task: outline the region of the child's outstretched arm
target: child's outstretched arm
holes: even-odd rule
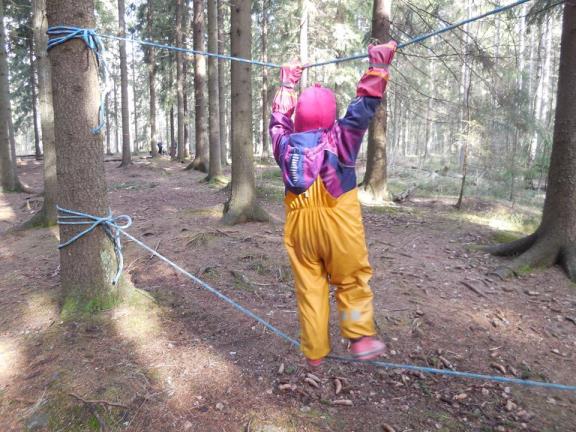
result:
[[[381,101],[387,86],[389,75],[389,68],[397,48],[396,42],[392,41],[385,44],[374,46],[368,46],[370,67],[358,82],[356,97],[350,104],[344,117],[339,120],[339,156],[342,163],[350,165],[355,164],[363,137]]]
[[[269,130],[272,141],[274,156],[277,162],[279,162],[285,143],[284,137],[293,132],[293,123],[292,118],[297,100],[297,95],[294,88],[301,78],[303,69],[301,64],[296,63],[283,65],[281,69],[281,86],[278,90],[272,104],[272,113],[269,126]]]

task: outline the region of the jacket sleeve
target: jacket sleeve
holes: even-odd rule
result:
[[[349,106],[345,116],[339,122],[338,135],[336,140],[340,161],[348,165],[354,165],[365,133],[384,95],[389,78],[389,67],[394,57],[397,47],[396,41],[391,41],[385,44],[368,47],[370,66],[360,80],[357,86],[356,97]]]
[[[292,133],[294,129],[292,117],[296,104],[297,98],[295,90],[285,87],[280,87],[275,96],[272,106],[272,112],[269,127],[269,131],[271,138],[275,160],[279,163],[285,150],[287,138]]]
[[[344,117],[338,121],[337,138],[338,154],[341,162],[347,165],[354,165],[356,161],[363,138],[376,111],[381,102],[381,98],[361,96],[354,99],[350,104]]]

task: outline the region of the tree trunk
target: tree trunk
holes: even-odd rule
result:
[[[149,91],[149,111],[150,133],[150,151],[153,158],[158,157],[158,152],[157,143],[158,141],[156,127],[156,89],[155,85],[156,77],[156,53],[154,48],[150,47],[148,49],[148,69]],[[148,0],[147,21],[147,26],[148,32],[150,35],[152,26],[153,0]]]
[[[110,98],[108,94],[107,93],[105,100],[106,133],[106,155],[110,155],[112,154],[111,147],[111,138],[110,117]]]
[[[131,64],[132,74],[132,83],[133,105],[134,131],[134,137],[133,150],[135,154],[138,154],[140,150],[139,144],[138,133],[139,130],[138,125],[137,100],[137,87],[135,65],[136,61],[135,58],[136,52],[134,43],[132,43],[132,60]]]
[[[119,129],[118,112],[118,100],[117,83],[117,79],[118,78],[114,77],[114,112],[115,134],[115,154],[118,154],[119,152],[120,147],[119,142],[120,142],[119,137],[119,133],[120,127]]]
[[[128,93],[128,75],[127,64],[126,41],[122,40],[119,41],[120,53],[121,85],[121,106],[122,128],[122,161],[119,167],[126,167],[132,164],[130,140],[129,100]],[[118,12],[120,36],[124,38],[126,34],[125,15],[125,4],[124,0],[118,0]]]
[[[45,227],[55,225],[57,217],[56,207],[57,193],[56,162],[56,156],[54,132],[54,115],[52,101],[51,67],[47,52],[47,33],[46,0],[32,0],[32,21],[34,44],[38,76],[38,93],[41,129],[44,154],[43,161],[44,190],[42,208],[30,219],[22,225],[23,229],[31,227],[41,226]]]
[[[6,38],[4,24],[5,13],[3,0],[0,0],[0,102],[0,188],[5,192],[18,192],[23,190],[17,175],[15,153],[13,150],[11,135],[11,126],[12,122],[11,117],[11,99],[9,85],[9,71],[7,59],[6,44]]]
[[[49,55],[52,66],[52,77],[58,184],[58,202],[64,208],[99,216],[106,215],[109,211],[102,147],[102,136],[91,133],[91,120],[98,117],[99,99],[98,65],[94,56],[80,39],[73,39],[50,50]],[[112,244],[102,228],[97,228],[89,234],[60,250],[60,279],[64,294],[63,313],[92,312],[111,307],[120,297],[120,287],[113,286],[111,282],[116,271],[116,259]],[[48,23],[52,26],[64,23],[82,28],[95,28],[93,0],[49,0],[48,4]],[[60,225],[60,239],[64,242],[84,228],[73,225]]]
[[[221,165],[225,167],[228,163],[227,153],[228,143],[228,131],[226,123],[227,102],[226,101],[226,90],[228,87],[228,83],[226,80],[226,67],[227,63],[222,62],[218,62],[218,78],[219,112],[220,141],[221,159]],[[221,0],[217,0],[218,12],[218,54],[225,54],[225,46],[224,15],[225,11]]]
[[[496,255],[505,256],[520,255],[496,270],[496,274],[505,277],[539,266],[549,266],[560,262],[572,281],[576,282],[576,186],[576,114],[576,31],[576,5],[567,2],[564,6],[562,39],[560,53],[560,63],[553,145],[549,173],[549,180],[541,224],[534,234],[511,243],[491,247],[487,250]]]
[[[149,47],[147,52],[148,54],[148,85],[150,93],[150,153],[153,158],[158,157],[158,138],[156,135],[156,52],[153,47]],[[148,9],[146,13],[146,27],[150,36],[152,32],[154,10],[154,0],[148,0]]]
[[[218,60],[211,56],[208,60],[208,80],[209,102],[209,164],[208,181],[219,181],[222,174],[221,161],[220,141],[219,106],[218,83]],[[217,52],[218,38],[218,32],[217,17],[218,13],[216,1],[208,0],[208,52]]]
[[[262,148],[262,159],[267,162],[271,157],[268,126],[269,120],[270,105],[268,103],[268,68],[262,68],[262,85],[261,89],[262,119],[262,128],[261,132]],[[268,14],[268,9],[270,4],[270,0],[262,0],[262,23],[261,46],[262,62],[268,62],[268,23],[269,19]]]
[[[177,146],[175,133],[175,124],[174,107],[172,104],[170,107],[169,117],[170,125],[170,152],[171,158],[172,160],[176,160],[177,156]]]
[[[386,152],[387,136],[387,98],[384,93],[381,104],[377,110],[369,129],[368,139],[367,164],[365,176],[362,183],[359,196],[362,202],[373,203],[381,203],[390,202],[390,195],[387,184],[387,156]],[[372,34],[372,38],[384,43],[390,39],[390,24],[391,0],[373,0]]]
[[[309,0],[299,0],[300,20],[299,44],[300,54],[300,61],[305,65],[308,61],[308,38],[309,16]],[[307,87],[308,81],[308,69],[304,69],[300,82],[301,88],[303,89]]]
[[[232,62],[231,71],[232,111],[232,132],[231,136],[232,160],[232,171],[231,196],[225,207],[224,223],[230,225],[251,221],[269,221],[269,215],[258,205],[255,184],[253,160],[252,131],[252,103],[251,64]],[[251,30],[251,0],[232,0],[231,5],[231,55],[237,57],[250,58],[252,45]]]
[[[178,161],[184,162],[185,158],[185,135],[184,112],[184,80],[185,78],[183,68],[183,52],[176,52],[176,70],[177,92],[177,131],[178,153]],[[176,47],[182,47],[183,45],[184,17],[184,0],[176,0]],[[199,2],[196,0],[195,4]]]
[[[208,143],[206,95],[206,60],[204,56],[199,55],[195,55],[194,70],[195,104],[195,158],[187,168],[196,170],[207,173],[209,160],[208,153]],[[193,27],[194,39],[194,50],[201,51],[205,51],[205,41],[204,0],[198,0],[194,2],[194,23]]]
[[[190,125],[189,122],[190,116],[189,106],[188,83],[187,76],[188,78],[188,59],[184,58],[183,66],[184,82],[184,90],[183,94],[184,98],[183,100],[184,108],[184,145],[185,159],[188,159],[192,153],[192,149],[191,147],[192,143],[190,139],[189,130]]]
[[[33,35],[30,34],[28,43],[29,47],[30,75],[31,98],[33,115],[34,138],[35,148],[35,156],[36,160],[42,160],[42,153],[40,145],[40,133],[39,128],[38,107],[37,109],[38,103],[36,79],[36,70],[37,68],[34,53],[34,46]]]

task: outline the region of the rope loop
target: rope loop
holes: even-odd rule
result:
[[[106,234],[113,243],[118,266],[117,272],[112,282],[116,286],[123,270],[124,263],[120,236],[121,230],[129,228],[132,223],[131,217],[127,215],[113,216],[111,210],[106,217],[95,216],[84,213],[66,209],[56,206],[59,213],[57,221],[59,225],[81,225],[89,226],[66,241],[58,245],[59,250],[68,246],[94,230],[97,226],[102,226]]]
[[[104,87],[101,92],[99,111],[99,124],[90,130],[95,135],[99,135],[105,125],[105,99],[111,88],[111,83],[109,79],[109,74],[108,67],[103,55],[105,51],[104,46],[100,37],[94,29],[86,29],[70,26],[54,26],[48,28],[47,34],[51,37],[48,42],[48,50],[74,39],[81,39],[85,44],[95,55],[99,69],[99,73]]]

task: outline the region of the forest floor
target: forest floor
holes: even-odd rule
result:
[[[41,431],[240,431],[261,432],[302,431],[576,431],[576,397],[573,393],[375,368],[371,366],[329,363],[319,372],[316,386],[306,381],[303,357],[291,346],[129,242],[125,241],[125,273],[140,290],[121,306],[88,320],[62,319],[58,308],[59,280],[57,229],[39,229],[7,234],[6,229],[27,219],[40,204],[40,198],[23,194],[0,194],[0,431],[36,430]],[[454,198],[415,198],[398,208],[363,208],[367,240],[374,272],[373,282],[377,325],[389,349],[385,361],[555,382],[576,385],[576,289],[558,268],[533,271],[503,282],[489,273],[501,260],[485,255],[479,246],[511,237],[492,221],[519,213],[505,204],[469,199],[463,213],[453,209]],[[131,215],[135,221],[129,232],[295,338],[299,331],[290,271],[282,240],[282,187],[275,168],[258,169],[258,188],[266,209],[279,220],[273,224],[252,223],[228,228],[218,223],[226,193],[203,182],[204,174],[182,170],[183,165],[164,160],[138,159],[130,169],[117,169],[118,162],[106,162],[113,213]],[[41,190],[42,164],[27,159],[18,170],[24,182]],[[333,315],[331,330],[334,352],[346,353]]]

